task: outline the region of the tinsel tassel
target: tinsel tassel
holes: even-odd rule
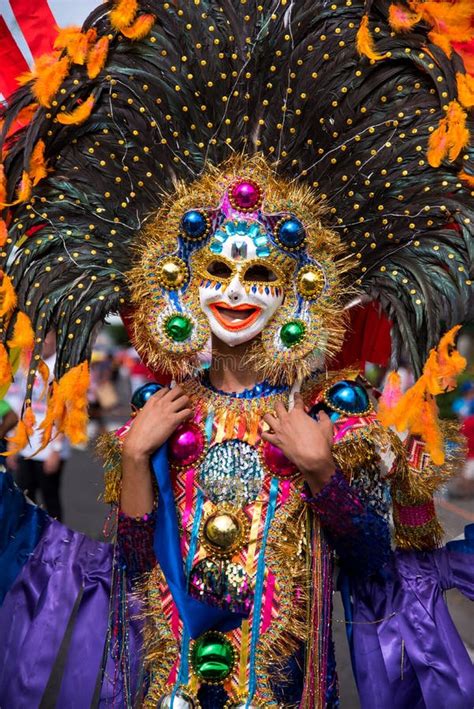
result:
[[[155,16],[151,14],[142,14],[137,18],[133,24],[128,27],[124,27],[121,31],[124,36],[131,40],[141,40],[149,34],[155,22]]]
[[[57,117],[58,122],[64,125],[77,125],[81,124],[87,120],[91,114],[94,106],[95,99],[92,93],[84,102],[71,111],[58,114]]]
[[[138,4],[137,0],[119,0],[114,9],[110,12],[109,17],[110,22],[113,27],[121,32],[125,28],[131,25],[135,18],[138,8]]]
[[[16,306],[17,300],[17,296],[9,276],[0,271],[0,275],[2,276],[2,282],[0,288],[0,317],[3,317],[10,313]]]
[[[31,350],[34,344],[34,333],[30,319],[24,312],[19,311],[16,319],[12,338],[8,342],[8,346],[12,349],[17,348],[23,350]]]
[[[89,78],[92,79],[96,78],[105,65],[107,59],[109,47],[109,42],[108,38],[104,36],[99,39],[90,49],[87,59],[87,73]]]
[[[37,142],[32,152],[30,160],[29,171],[29,175],[34,187],[48,174],[48,170],[44,156],[45,150],[45,142],[41,139],[37,141]]]
[[[365,56],[374,61],[385,59],[387,55],[378,53],[375,48],[375,44],[369,28],[369,19],[367,15],[364,15],[357,33],[356,40],[356,47],[359,54]]]

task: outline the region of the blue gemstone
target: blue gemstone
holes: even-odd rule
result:
[[[340,418],[341,414],[332,410],[323,402],[319,402],[319,403],[313,406],[310,411],[309,414],[313,419],[318,420],[318,414],[323,411],[327,414],[333,423]]]
[[[158,391],[163,388],[162,385],[156,382],[149,382],[135,390],[132,397],[131,402],[132,407],[136,409],[141,409],[152,395],[153,395]]]
[[[369,397],[364,387],[352,381],[346,380],[341,380],[332,386],[326,394],[326,398],[329,404],[334,406],[350,414],[359,414],[365,412],[369,406]]]
[[[303,242],[305,238],[305,230],[301,221],[294,217],[290,217],[281,224],[278,229],[278,239],[282,245],[288,248],[295,248],[300,246]]]
[[[181,226],[186,235],[187,235],[191,238],[197,239],[203,236],[207,229],[207,222],[203,213],[197,210],[190,210],[183,215],[181,222]]]

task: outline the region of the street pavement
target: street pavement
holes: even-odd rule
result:
[[[83,532],[96,539],[102,539],[102,528],[109,508],[99,500],[103,487],[103,476],[101,466],[93,450],[75,450],[64,471],[62,494],[66,524],[76,530]],[[356,709],[360,707],[351,670],[349,656],[345,634],[345,626],[339,593],[335,593],[334,602],[334,632],[342,709]],[[474,522],[474,498],[455,502],[443,499],[437,501],[438,514],[446,532],[446,540],[452,539],[462,534],[465,525]],[[470,602],[457,591],[449,591],[446,597],[453,617],[474,662],[474,619]],[[117,425],[124,422],[124,417]]]

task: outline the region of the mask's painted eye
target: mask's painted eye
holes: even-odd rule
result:
[[[303,223],[298,219],[291,215],[286,216],[288,217],[283,217],[278,223],[276,227],[275,234],[277,240],[286,250],[294,250],[299,248],[304,244],[306,233]]]
[[[231,277],[233,273],[232,269],[226,262],[222,261],[216,259],[210,262],[207,266],[207,270],[208,274],[214,278],[223,279],[227,279]]]
[[[267,267],[262,264],[255,264],[248,267],[242,279],[246,282],[272,282],[277,281],[278,277],[271,269]]]
[[[205,213],[198,210],[190,210],[183,215],[181,222],[181,229],[184,236],[193,240],[198,240],[202,238],[207,234],[209,227],[209,221]]]

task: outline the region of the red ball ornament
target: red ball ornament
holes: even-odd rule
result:
[[[229,200],[233,208],[241,212],[250,212],[254,211],[260,207],[262,202],[262,192],[260,186],[252,180],[245,179],[236,181],[231,187],[228,194]]]
[[[266,469],[272,474],[277,476],[286,478],[298,473],[296,466],[285,456],[280,448],[267,441],[265,441],[262,446],[261,454],[263,463]]]
[[[171,463],[176,466],[182,467],[189,466],[198,461],[204,451],[205,443],[205,439],[203,431],[197,424],[190,422],[179,426],[169,440],[168,446]]]

